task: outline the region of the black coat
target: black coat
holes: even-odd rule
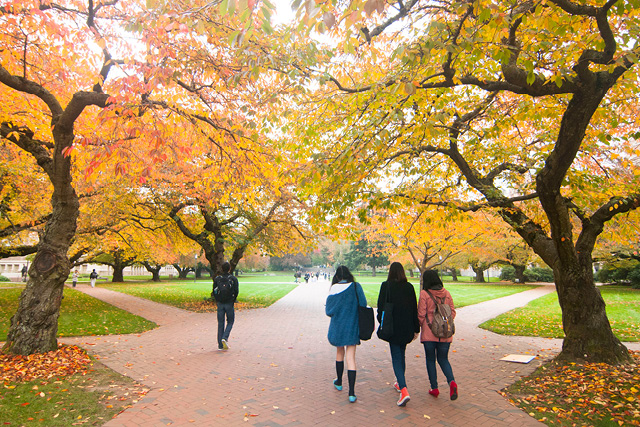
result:
[[[377,307],[377,318],[379,323],[382,317],[382,313],[386,299],[388,290],[390,289],[390,302],[393,303],[393,317],[394,335],[388,342],[401,345],[407,344],[413,340],[414,334],[420,332],[420,326],[417,314],[417,302],[415,290],[412,284],[406,281],[400,282],[388,282],[384,281],[381,286],[378,298]]]

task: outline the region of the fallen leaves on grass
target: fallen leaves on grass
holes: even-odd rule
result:
[[[619,425],[640,425],[640,352],[631,352],[633,363],[625,365],[614,366],[600,363],[568,364],[553,363],[543,367],[534,374],[500,392],[513,403],[540,421],[565,425],[596,425],[600,422],[612,422]]]
[[[217,311],[217,305],[212,302],[203,300],[201,301],[186,301],[181,304],[180,308],[190,311],[200,313],[208,313]],[[262,305],[254,303],[237,302],[233,305],[235,310],[241,310],[264,307],[264,303]]]
[[[0,370],[2,381],[8,383],[26,382],[36,379],[48,379],[54,377],[62,377],[74,374],[78,372],[85,372],[91,364],[91,360],[84,350],[76,346],[70,346],[60,345],[58,350],[25,356],[19,355],[10,355],[0,354]]]

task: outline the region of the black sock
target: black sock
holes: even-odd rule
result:
[[[349,396],[355,396],[355,392],[354,391],[355,387],[356,375],[356,370],[348,370],[347,373],[348,377],[349,389]]]
[[[336,370],[337,378],[335,382],[336,385],[342,385],[342,378],[344,370],[344,361],[336,361]]]

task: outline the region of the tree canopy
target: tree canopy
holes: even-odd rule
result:
[[[631,2],[573,2],[566,0],[531,2],[455,1],[445,2],[412,1],[387,3],[371,0],[346,6],[322,3],[320,14],[309,1],[300,11],[301,20],[317,30],[329,30],[329,43],[316,43],[311,49],[319,54],[305,67],[321,89],[312,92],[297,118],[299,139],[304,140],[315,165],[306,178],[307,190],[318,197],[318,216],[339,216],[352,209],[362,218],[378,208],[401,210],[407,206],[426,205],[453,207],[465,211],[492,209],[554,270],[566,335],[561,357],[600,360],[627,360],[627,351],[611,333],[602,298],[593,283],[591,254],[599,236],[610,219],[640,206],[640,171],[635,104],[638,90],[637,57],[638,4]]]
[[[640,207],[640,172],[637,107],[640,6],[636,1],[587,1],[555,0],[500,2],[488,0],[408,1],[357,0],[349,3],[294,0],[298,15],[292,26],[271,26],[272,4],[267,1],[203,1],[115,0],[104,3],[91,0],[13,1],[0,5],[0,151],[0,236],[17,253],[27,253],[33,231],[39,233],[36,258],[4,351],[27,353],[54,349],[58,311],[72,244],[79,257],[85,250],[77,231],[121,232],[134,225],[149,230],[167,226],[166,242],[174,242],[177,231],[201,247],[214,272],[226,257],[236,265],[246,251],[278,254],[293,253],[310,241],[307,223],[342,239],[357,235],[354,219],[371,226],[373,217],[398,218],[400,235],[428,207],[473,212],[488,210],[498,216],[554,271],[566,336],[561,357],[613,362],[627,360],[627,351],[611,332],[602,298],[593,283],[592,260],[598,240],[611,224]],[[97,203],[109,203],[118,212],[117,219],[95,208]],[[412,241],[425,244],[423,232],[410,235]],[[109,188],[119,200],[104,197]]]

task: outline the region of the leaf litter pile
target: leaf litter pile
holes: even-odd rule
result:
[[[515,405],[525,411],[538,420],[550,425],[574,426],[599,425],[640,426],[640,352],[631,352],[632,360],[630,364],[614,366],[600,363],[576,363],[562,364],[553,362],[538,369],[534,374],[519,381],[500,392]]]
[[[0,370],[2,385],[0,392],[0,426],[17,426],[30,424],[51,426],[88,425],[101,425],[114,416],[135,403],[147,393],[148,389],[133,381],[116,373],[88,356],[85,351],[76,346],[60,345],[57,351],[26,356],[0,354]]]
[[[4,383],[11,383],[31,381],[35,379],[48,379],[54,377],[71,375],[80,372],[86,372],[91,363],[91,360],[85,351],[76,346],[60,346],[58,350],[40,354],[34,354],[26,356],[0,354],[0,370],[2,374],[2,379]]]

